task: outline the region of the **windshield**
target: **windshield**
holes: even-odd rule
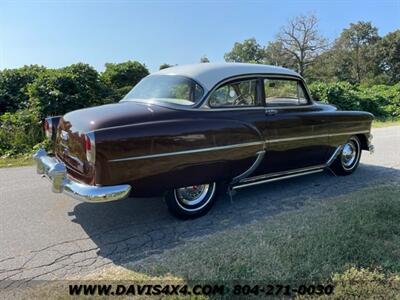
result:
[[[173,75],[152,75],[144,78],[124,97],[122,101],[131,100],[144,100],[162,102],[166,102],[183,105],[192,105],[202,97],[204,92],[202,87],[193,80],[183,76]]]

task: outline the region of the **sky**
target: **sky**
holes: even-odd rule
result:
[[[161,63],[178,64],[197,63],[203,55],[207,56],[211,62],[223,62],[224,53],[230,50],[235,42],[254,37],[262,46],[274,39],[279,30],[289,19],[301,14],[314,13],[318,17],[320,33],[332,41],[352,22],[363,21],[372,21],[382,35],[400,28],[400,0],[327,1],[291,1],[287,0],[271,1],[196,1],[192,0],[180,1],[65,1],[8,1],[0,0],[0,69],[20,67],[24,65],[37,64],[53,68],[66,66],[78,62],[88,63],[100,71],[104,70],[104,64],[108,62],[115,63],[131,60],[137,60],[145,64],[152,71],[156,71]]]

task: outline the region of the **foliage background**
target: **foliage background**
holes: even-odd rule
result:
[[[333,104],[344,110],[362,110],[370,112],[380,119],[395,119],[400,117],[400,29],[381,37],[378,33],[378,29],[369,22],[360,22],[349,24],[334,42],[329,42],[318,33],[317,18],[313,15],[294,17],[277,35],[276,40],[268,42],[266,46],[260,45],[254,37],[236,43],[224,56],[226,61],[259,63],[283,66],[293,69],[301,73],[308,83],[312,95],[315,100]],[[36,65],[25,66],[20,68],[0,70],[0,157],[16,156],[22,154],[29,154],[44,142],[42,127],[43,119],[47,116],[62,115],[70,111],[86,107],[117,102],[135,85],[150,72],[145,65],[137,61],[128,61],[121,63],[106,63],[104,72],[99,72],[88,64],[80,63],[57,69],[52,69]],[[204,55],[199,62],[208,63],[209,59]],[[167,68],[175,64],[161,64],[160,69]],[[304,32],[313,34],[303,39]],[[308,41],[298,44],[298,40]]]

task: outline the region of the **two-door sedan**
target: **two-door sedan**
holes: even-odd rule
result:
[[[215,202],[217,190],[223,189],[230,194],[232,190],[267,182],[318,172],[329,169],[337,175],[348,175],[354,172],[359,163],[362,150],[372,150],[370,129],[373,117],[370,113],[357,111],[338,111],[335,106],[313,102],[304,80],[296,72],[283,68],[265,65],[230,63],[217,64],[203,63],[168,68],[151,74],[143,79],[118,103],[83,109],[68,113],[61,117],[48,117],[45,121],[46,135],[54,141],[54,156],[49,156],[43,148],[34,155],[37,165],[37,172],[51,179],[53,192],[63,192],[75,198],[89,202],[99,202],[119,200],[131,195],[142,196],[164,194],[168,209],[176,216],[182,218],[193,218],[205,214]]]

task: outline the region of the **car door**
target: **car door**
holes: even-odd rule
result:
[[[329,149],[328,132],[328,128],[320,108],[312,102],[302,81],[295,78],[272,78],[263,78],[263,97],[265,100],[265,115],[262,121],[258,125],[266,140],[266,154],[263,162],[256,173],[261,174],[289,171],[317,166],[324,164],[327,159],[327,150]]]

